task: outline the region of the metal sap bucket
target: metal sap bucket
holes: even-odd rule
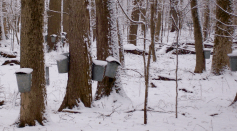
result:
[[[47,42],[47,37],[49,36],[45,35],[44,38],[45,42]]]
[[[49,67],[51,67],[51,65],[49,64],[45,64],[45,68],[46,76],[46,85],[50,85],[49,74]]]
[[[58,68],[58,72],[61,73],[67,73],[69,70],[69,57],[64,55],[58,55],[56,59]]]
[[[57,35],[53,34],[49,36],[51,36],[51,42],[54,43],[56,42],[56,39]]]
[[[204,49],[204,55],[205,59],[210,59],[211,50],[207,49]]]
[[[107,62],[106,61],[96,60],[92,60],[93,64],[92,62],[92,80],[98,81],[102,81],[104,76],[105,67],[107,64]]]
[[[19,92],[23,93],[25,92],[29,92],[31,89],[32,82],[31,81],[32,77],[32,73],[33,69],[29,68],[22,68],[20,69],[15,72],[17,81],[18,87]]]
[[[106,58],[106,60],[108,63],[106,67],[105,76],[112,78],[114,78],[116,74],[117,68],[117,67],[121,65],[121,63],[117,60],[111,56],[110,56]]]
[[[231,69],[231,71],[237,71],[237,54],[230,53],[232,54],[228,54],[229,58],[230,65]]]

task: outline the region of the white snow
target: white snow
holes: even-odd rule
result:
[[[233,57],[233,56],[237,56],[237,50],[233,50],[232,53],[228,54],[228,56]]]
[[[57,37],[57,35],[55,34],[53,34],[49,36],[53,37]]]
[[[111,56],[110,56],[106,58],[106,61],[111,62],[116,62],[120,65],[122,64],[119,62],[120,61]]]
[[[106,66],[107,64],[107,62],[105,61],[92,59],[92,62],[96,65]]]
[[[31,68],[21,68],[15,71],[16,74],[19,73],[29,74],[32,73],[33,69]]]
[[[68,56],[62,55],[58,55],[54,57],[56,59],[54,60],[60,61],[68,58],[66,57]]]

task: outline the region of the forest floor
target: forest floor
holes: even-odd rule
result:
[[[15,75],[15,71],[21,67],[18,65],[5,65],[0,67],[0,103],[3,99],[4,104],[0,106],[0,131],[67,131],[65,130],[75,131],[158,131],[236,131],[237,127],[236,123],[237,119],[237,104],[229,106],[233,100],[237,91],[237,73],[226,69],[223,75],[216,76],[211,73],[212,54],[211,58],[206,60],[206,72],[199,74],[193,73],[195,66],[196,56],[192,54],[179,55],[178,86],[178,118],[175,118],[175,109],[176,87],[175,80],[176,56],[172,52],[164,53],[166,46],[171,45],[174,41],[176,36],[170,34],[169,41],[157,51],[157,62],[151,62],[150,78],[148,104],[148,124],[144,126],[143,121],[144,117],[143,113],[145,90],[143,72],[143,59],[141,55],[125,53],[125,72],[121,74],[123,89],[128,97],[122,97],[114,92],[109,98],[104,98],[100,101],[94,102],[92,108],[85,108],[82,104],[80,108],[75,108],[73,111],[78,113],[57,112],[65,94],[67,81],[67,74],[59,74],[57,70],[57,66],[54,58],[59,52],[46,53],[46,62],[53,64],[50,68],[50,84],[47,88],[47,114],[48,122],[43,126],[39,125],[32,127],[19,128],[12,124],[19,118],[20,107],[20,92],[19,94]],[[183,34],[183,37],[180,38],[181,41],[191,41],[188,35]],[[93,81],[93,95],[95,94],[97,82]],[[9,58],[0,57],[0,65]],[[170,80],[162,79],[163,77],[170,78]],[[15,59],[19,60],[19,56]]]

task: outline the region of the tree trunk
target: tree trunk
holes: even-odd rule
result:
[[[203,28],[204,32],[203,30],[204,33],[203,38],[204,36],[204,41],[206,41],[207,40],[210,29],[210,4],[209,0],[205,0],[205,7],[204,11],[205,9],[204,14],[204,23]]]
[[[21,57],[20,55],[21,63],[21,68],[33,68],[32,77],[32,84],[30,92],[21,93],[21,105],[20,112],[19,127],[23,127],[27,125],[32,126],[36,125],[36,121],[42,125],[45,123],[42,123],[46,120],[45,115],[46,94],[45,81],[44,59],[43,44],[43,22],[44,4],[44,0],[36,0],[38,1],[30,0],[22,0],[21,3],[21,48]]]
[[[113,56],[115,59],[120,60],[119,55],[119,48],[117,26],[116,1],[114,0],[96,0],[96,26],[97,38],[96,36],[97,42],[97,59],[100,60],[105,60],[109,56]],[[114,91],[119,94],[123,91],[123,90],[120,84],[120,70],[119,68],[115,77],[115,78],[104,77],[104,79],[100,82],[98,82],[97,90],[95,96],[95,100],[99,100],[103,97],[107,97]]]
[[[61,0],[50,0],[49,6],[48,17],[48,34],[47,38],[48,42],[47,40],[49,47],[49,51],[56,50],[57,50],[56,44],[59,38],[60,38],[61,24]],[[55,43],[51,42],[51,37],[49,36],[53,34],[56,34],[57,35],[57,39]]]
[[[179,26],[177,25],[178,21],[178,11],[177,6],[179,1],[177,0],[170,0],[170,9],[171,19],[175,19],[170,21],[172,21],[171,31],[169,32],[173,32],[176,31],[176,26]]]
[[[232,16],[226,12],[232,12],[232,6],[233,0],[224,1],[222,0],[217,0],[218,7],[217,5],[216,10],[216,19],[218,20],[216,23],[215,34],[214,45],[214,49],[212,63],[212,73],[216,74],[214,75],[218,75],[222,74],[222,71],[227,67],[225,66],[230,66],[229,63],[229,58],[227,55],[227,54],[232,52],[231,45],[232,47],[232,35],[234,30],[233,27],[226,25],[232,25]]]
[[[154,28],[156,28],[155,35],[156,41],[159,41],[159,38],[161,30],[162,16],[162,4],[161,0],[159,0],[158,9],[158,14],[156,23],[156,27]]]
[[[197,0],[191,0],[191,9],[193,10],[191,10],[193,22],[194,28],[194,35],[195,43],[196,59],[196,66],[194,72],[197,73],[202,73],[205,68],[205,61],[203,48],[203,44],[202,31],[201,24],[199,18],[198,6],[196,5],[198,5]]]
[[[69,42],[69,48],[70,56],[69,54],[70,59],[68,77],[68,82],[64,99],[58,111],[61,111],[66,108],[72,109],[74,107],[79,107],[79,103],[82,102],[86,108],[91,106],[92,97],[91,80],[91,56],[88,48],[90,48],[90,25],[89,8],[88,10],[89,2],[86,0],[80,0],[82,1],[74,0],[70,0],[69,25],[70,29],[68,34]]]
[[[156,58],[155,45],[155,38],[154,40],[155,36],[155,19],[154,21],[155,17],[156,12],[155,14],[156,10],[157,0],[156,1],[155,3],[154,1],[150,3],[151,13],[150,25],[151,25],[150,29],[151,35],[151,48],[153,60],[153,62],[156,62]]]
[[[63,16],[63,32],[69,33],[69,0],[63,0],[63,13],[64,11]]]
[[[136,23],[130,23],[129,32],[129,43],[132,44],[137,45],[136,40],[137,42],[137,36],[138,24]],[[140,15],[139,10],[137,7],[137,3],[138,4],[137,0],[134,0],[133,2],[133,6],[135,7],[133,7],[131,16],[132,20],[137,21],[139,20],[139,13]]]

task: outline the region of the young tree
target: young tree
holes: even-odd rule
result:
[[[48,36],[47,40],[49,47],[49,51],[56,50],[57,46],[56,48],[56,42],[51,42],[51,36],[49,35],[55,34],[59,37],[56,38],[60,38],[59,35],[60,37],[61,25],[61,0],[50,0],[49,4],[48,17]]]
[[[115,59],[120,60],[119,55],[118,30],[117,27],[116,0],[96,0],[96,28],[97,32],[96,36],[97,42],[97,59],[100,60],[105,60],[109,56],[113,56]],[[115,77],[115,78],[104,77],[104,79],[100,82],[98,82],[97,90],[95,96],[95,100],[99,100],[104,97],[108,97],[111,93],[111,92],[115,92],[121,95],[121,91],[123,91],[121,84],[120,75],[120,69],[118,69],[117,73]]]
[[[33,68],[32,79],[32,84],[30,92],[21,93],[21,103],[19,123],[19,127],[23,127],[27,125],[32,126],[36,125],[36,121],[42,125],[44,124],[44,120],[46,120],[45,115],[46,94],[45,81],[44,61],[43,42],[43,22],[44,4],[44,0],[21,0],[21,54],[20,58],[22,63],[20,64],[21,68]]]
[[[205,68],[205,61],[203,49],[203,42],[202,31],[201,24],[199,18],[198,5],[197,0],[191,0],[191,10],[193,22],[194,28],[195,45],[196,57],[196,66],[194,72],[197,73],[202,73]]]
[[[220,75],[225,67],[228,66],[229,66],[229,58],[227,55],[227,54],[232,52],[231,45],[232,47],[232,41],[233,27],[231,26],[232,24],[232,15],[230,14],[232,11],[232,6],[233,0],[217,0],[216,5],[216,25],[215,32],[214,47],[212,63],[212,73],[214,73],[216,75]]]
[[[69,25],[70,29],[68,34],[69,42],[70,61],[69,65],[68,80],[65,97],[58,111],[61,111],[66,108],[72,109],[74,107],[79,107],[79,103],[82,102],[86,108],[91,106],[92,97],[91,80],[91,56],[89,50],[91,42],[90,39],[90,18],[88,6],[89,6],[89,1],[87,0],[70,0],[69,3],[70,10],[69,13]]]

